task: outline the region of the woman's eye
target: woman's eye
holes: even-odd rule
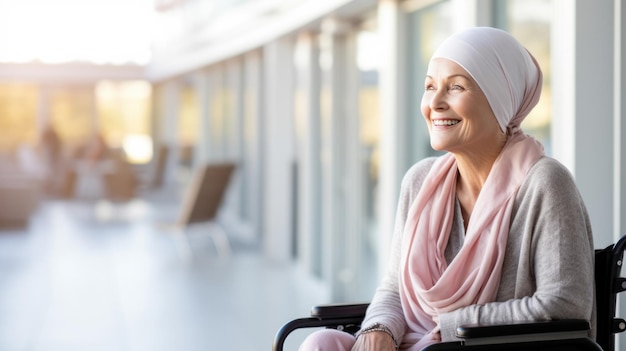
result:
[[[450,89],[451,90],[463,90],[463,87],[461,85],[455,84],[451,86]]]
[[[435,89],[433,85],[426,85],[425,87],[425,91],[435,90],[433,89]]]

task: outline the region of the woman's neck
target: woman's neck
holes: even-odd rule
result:
[[[476,155],[460,154],[454,154],[457,161],[458,172],[456,188],[457,197],[461,206],[465,228],[466,229],[478,197],[488,177],[492,167],[499,154],[499,149],[497,153]]]

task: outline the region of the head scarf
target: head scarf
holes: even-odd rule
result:
[[[488,27],[476,27],[461,32],[448,38],[435,52],[431,59],[440,58],[448,59],[456,63],[466,70],[477,83],[487,98],[502,131],[517,132],[522,121],[529,113],[539,100],[542,86],[542,73],[534,57],[513,37],[505,31]]]
[[[463,245],[453,261],[448,264],[444,255],[453,221],[456,200],[457,164],[454,155],[446,154],[436,160],[409,209],[402,239],[400,278],[400,297],[409,330],[405,336],[405,349],[418,350],[435,340],[433,336],[438,329],[433,319],[440,314],[474,304],[482,304],[494,301],[497,295],[508,235],[512,207],[515,197],[529,170],[544,153],[541,144],[521,131],[520,124],[539,100],[542,82],[541,70],[530,53],[511,35],[499,29],[479,27],[465,30],[450,37],[437,49],[432,58],[444,58],[456,62],[470,74],[486,96],[502,130],[508,134],[506,143],[494,164],[477,200],[467,227]]]

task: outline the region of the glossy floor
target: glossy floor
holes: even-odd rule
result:
[[[43,203],[31,220],[27,230],[0,230],[0,350],[9,351],[79,351],[242,350],[270,350],[274,333],[286,320],[305,315],[313,304],[324,302],[316,285],[299,277],[294,266],[274,263],[263,257],[254,245],[234,244],[231,256],[219,256],[213,243],[202,228],[189,235],[194,259],[185,258],[179,238],[172,228],[163,224],[174,219],[175,206],[164,206],[149,201],[137,200],[126,204],[61,202],[57,201]],[[302,336],[296,333],[289,343],[295,345]]]

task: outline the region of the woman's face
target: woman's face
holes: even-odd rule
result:
[[[436,150],[443,150],[455,153],[478,152],[492,152],[501,150],[497,146],[502,146],[506,138],[499,125],[485,95],[471,76],[460,66],[454,62],[446,59],[438,58],[430,62],[425,83],[425,91],[422,98],[421,109],[428,125],[432,147]]]

